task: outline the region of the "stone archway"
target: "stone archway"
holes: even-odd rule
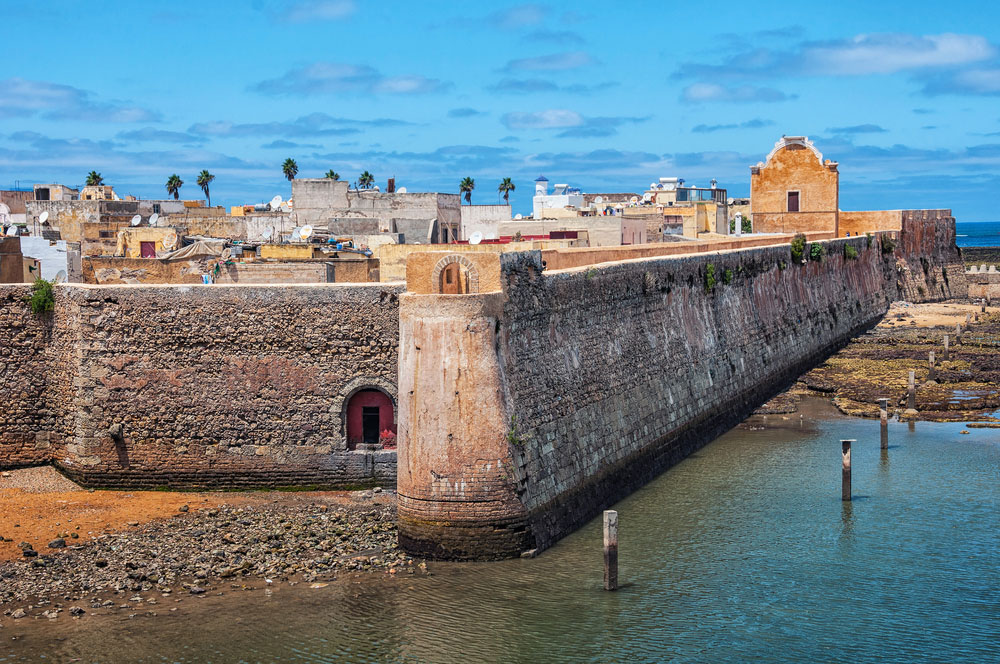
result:
[[[461,254],[450,254],[440,259],[435,266],[431,275],[432,288],[436,294],[463,294],[479,292],[479,271],[473,262]]]
[[[365,377],[361,376],[348,381],[333,400],[329,411],[335,420],[337,435],[334,445],[335,449],[343,450],[352,449],[348,437],[348,426],[349,412],[353,399],[357,394],[368,391],[374,391],[384,394],[391,403],[392,411],[391,421],[393,425],[393,431],[398,418],[398,412],[397,389],[395,384],[381,377]],[[364,404],[354,404],[359,405],[363,408]]]

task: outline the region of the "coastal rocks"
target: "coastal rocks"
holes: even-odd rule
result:
[[[116,533],[105,534],[78,546],[59,548],[43,558],[26,542],[22,550],[34,559],[0,563],[0,604],[9,606],[30,601],[36,606],[67,604],[71,616],[84,615],[83,606],[114,612],[125,599],[134,603],[183,595],[208,596],[238,584],[242,586],[267,579],[277,582],[318,582],[352,571],[376,571],[393,574],[415,572],[414,560],[396,548],[395,506],[391,497],[362,498],[358,494],[343,503],[312,504],[296,498],[250,506],[229,506],[200,510],[194,507],[186,514]]]
[[[48,543],[48,547],[54,549],[66,548],[66,543],[65,539],[61,538],[56,538]]]

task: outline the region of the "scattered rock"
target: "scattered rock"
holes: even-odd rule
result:
[[[24,609],[18,608],[11,613],[11,617],[14,619],[19,619],[25,617],[26,613]]]
[[[189,505],[185,504],[178,508],[178,512],[186,513],[190,510]]]
[[[86,612],[85,610],[79,607],[75,606],[71,606],[69,609],[69,613],[74,616],[79,616],[85,614]]]
[[[192,586],[189,590],[190,593],[194,595],[202,594],[206,592],[207,591],[203,588],[199,586]]]
[[[970,431],[964,429],[960,431],[960,434],[970,434]]]
[[[64,548],[66,547],[66,540],[60,537],[53,540],[48,543],[48,547],[53,549]]]

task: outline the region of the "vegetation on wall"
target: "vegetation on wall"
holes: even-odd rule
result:
[[[706,267],[705,282],[705,286],[706,292],[711,292],[715,288],[717,281],[715,274],[715,265],[709,262]]]
[[[38,277],[32,285],[32,294],[29,299],[29,302],[33,313],[37,315],[43,315],[53,312],[55,303],[54,292],[55,280],[49,281]]]
[[[892,238],[885,234],[883,234],[881,238],[881,252],[884,254],[890,254],[894,252],[896,248],[895,242]]]
[[[858,258],[858,252],[853,246],[849,244],[845,244],[844,249],[844,255],[846,259],[850,260],[854,260]]]
[[[726,268],[723,273],[723,284],[728,285],[732,282],[733,278],[733,272],[730,268]]]
[[[805,257],[806,236],[802,233],[796,234],[791,242],[791,259],[794,264],[805,263]]]
[[[819,243],[811,243],[809,251],[809,260],[817,262],[821,262],[825,253],[824,247]]]

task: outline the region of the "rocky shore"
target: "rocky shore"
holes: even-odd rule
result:
[[[1000,427],[1000,317],[996,307],[983,314],[979,305],[956,303],[909,304],[896,302],[877,327],[853,340],[843,349],[821,365],[802,376],[795,386],[758,410],[760,414],[795,413],[799,396],[808,393],[828,395],[841,412],[853,416],[878,417],[878,398],[888,398],[891,417],[936,421],[965,421],[974,427]],[[907,402],[908,376],[910,369],[915,372],[916,392],[915,409],[909,409]],[[928,355],[934,351],[935,363],[932,372]],[[949,337],[948,355],[944,351],[944,335]],[[962,327],[962,336],[956,335],[956,324]]]
[[[182,597],[213,594],[277,583],[319,583],[335,579],[338,574],[359,571],[410,574],[426,570],[426,566],[397,549],[394,496],[376,490],[354,493],[349,499],[331,500],[280,497],[260,504],[195,508],[182,504],[174,518],[154,521],[125,531],[98,535],[95,539],[83,542],[70,536],[54,538],[42,551],[22,542],[22,558],[0,563],[0,604],[4,608],[0,624],[28,617],[55,618],[102,613],[156,613],[156,604],[170,604]],[[0,533],[9,540],[13,533]]]

